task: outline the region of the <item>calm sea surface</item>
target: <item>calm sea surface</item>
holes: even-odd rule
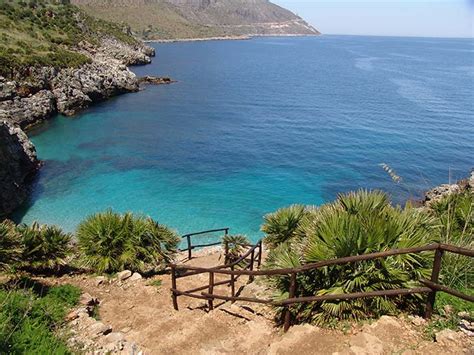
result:
[[[318,205],[335,198],[338,193],[363,187],[386,189],[397,203],[416,195],[428,187],[467,175],[474,163],[474,41],[467,39],[442,39],[324,36],[316,38],[262,38],[245,41],[233,41],[157,44],[157,57],[151,65],[133,68],[137,74],[170,76],[180,82],[169,86],[150,86],[139,93],[120,96],[96,106],[71,119],[59,116],[32,134],[39,156],[45,163],[27,206],[16,216],[19,221],[57,224],[71,232],[86,215],[109,208],[147,214],[183,233],[228,226],[236,233],[243,233],[257,239],[263,215],[280,207],[295,203]],[[381,163],[389,164],[404,180],[397,186],[381,167]]]

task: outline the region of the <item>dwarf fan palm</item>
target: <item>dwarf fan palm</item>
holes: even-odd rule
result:
[[[0,269],[4,270],[8,269],[12,267],[18,263],[21,257],[22,248],[21,247],[21,238],[13,222],[7,220],[0,223]]]
[[[392,207],[387,196],[381,192],[360,191],[339,196],[335,202],[310,210],[296,233],[301,236],[284,243],[270,251],[266,267],[271,268],[292,267],[324,260],[364,254],[392,249],[426,245],[432,240],[434,227],[433,220],[422,212],[412,209],[404,209]],[[344,265],[326,267],[299,274],[297,295],[304,296],[385,290],[411,287],[418,278],[429,276],[430,257],[423,254],[410,254],[390,257],[373,261],[367,261]],[[357,319],[389,313],[393,313],[400,307],[416,307],[418,302],[416,298],[384,298],[362,299],[350,301],[330,301],[299,305],[291,308],[295,318],[301,321],[327,322],[333,319]],[[289,277],[278,277],[271,280],[279,298],[287,297]]]
[[[238,259],[244,251],[246,246],[250,244],[250,242],[246,236],[242,235],[227,235],[222,238],[222,244],[223,248],[227,251],[226,259],[226,263],[228,262],[232,262]]]
[[[147,267],[169,262],[176,251],[179,239],[173,231],[149,218],[138,216],[128,213],[123,215],[115,213],[109,210],[103,213],[99,213],[89,217],[79,225],[77,232],[78,246],[81,252],[83,264],[97,272],[114,272],[129,269],[133,271],[144,271]]]
[[[285,242],[296,236],[297,230],[307,213],[306,207],[299,205],[293,205],[286,208],[282,208],[273,213],[269,214],[264,217],[265,222],[260,229],[266,234],[265,241],[266,244],[271,247],[275,247],[280,244]]]
[[[70,245],[72,236],[68,233],[64,233],[58,226],[39,225],[36,221],[31,226],[23,225],[18,226],[17,229],[21,236],[23,248],[22,260],[27,268],[40,269],[46,269],[55,268],[65,264],[67,256],[70,254],[71,249]]]

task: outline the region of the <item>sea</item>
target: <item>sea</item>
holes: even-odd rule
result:
[[[33,186],[31,197],[14,216],[17,222],[55,224],[70,232],[88,215],[109,209],[147,215],[183,234],[228,226],[231,234],[243,234],[256,241],[262,234],[260,230],[265,215],[291,204],[320,205],[334,200],[338,194],[360,189],[382,189],[390,195],[394,204],[403,205],[408,199],[421,199],[424,191],[438,184],[453,182],[468,175],[474,166],[474,39],[456,39],[341,36],[314,37],[265,37],[248,40],[168,43],[154,43],[157,55],[152,64],[130,68],[138,75],[169,76],[178,82],[170,85],[146,86],[141,92],[122,95],[94,106],[73,117],[58,116],[29,133],[44,166]]]

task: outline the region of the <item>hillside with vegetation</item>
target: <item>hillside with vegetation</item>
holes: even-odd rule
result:
[[[219,0],[213,1],[201,0],[73,0],[71,1],[92,15],[111,21],[119,21],[129,24],[134,32],[141,37],[147,39],[185,39],[214,37],[260,35],[318,35],[318,31],[295,14],[266,0],[254,0],[250,1],[238,0]]]
[[[126,44],[137,46],[141,43],[125,32],[122,27],[90,16],[76,7],[63,2],[48,0],[44,1],[34,0],[28,1],[8,0],[0,4],[0,75],[7,77],[13,77],[17,71],[21,71],[33,66],[52,66],[57,68],[72,67],[78,67],[92,61],[87,54],[81,53],[80,46],[81,42],[86,42],[99,47],[102,38],[107,37],[114,38]]]

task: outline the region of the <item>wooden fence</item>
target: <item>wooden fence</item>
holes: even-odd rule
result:
[[[171,264],[172,289],[171,287],[174,308],[178,311],[178,296],[184,296],[207,300],[210,310],[214,309],[213,300],[240,301],[259,303],[285,307],[284,322],[284,331],[288,330],[291,323],[291,314],[289,310],[289,306],[300,303],[314,302],[330,300],[344,300],[385,296],[396,296],[428,293],[425,311],[425,317],[430,318],[433,312],[436,294],[439,290],[460,298],[474,303],[474,297],[438,284],[443,254],[449,252],[474,258],[474,251],[445,244],[432,244],[420,247],[390,250],[386,251],[321,261],[294,268],[266,270],[254,270],[255,261],[260,267],[262,252],[262,240],[255,244],[241,258],[229,264],[211,268],[197,267]],[[420,253],[434,250],[435,254],[430,280],[418,280],[424,286],[406,289],[398,289],[351,293],[347,294],[334,294],[318,296],[300,297],[296,295],[298,273],[318,269],[324,267],[378,259],[398,255]],[[289,275],[290,281],[288,292],[289,297],[281,301],[248,297],[241,297],[235,294],[235,280],[244,275],[249,276],[249,283],[257,276],[270,277],[280,275]],[[184,291],[177,288],[177,280],[181,278],[206,273],[210,276],[207,285]],[[227,284],[231,287],[231,295],[218,294],[214,293],[214,287]],[[231,279],[215,282],[215,275],[229,275]],[[244,267],[240,269],[236,267],[245,262]]]
[[[224,235],[227,236],[229,231],[229,228],[222,228],[220,229],[216,229],[203,231],[184,235],[180,238],[185,239],[186,239],[187,243],[187,248],[183,249],[180,249],[180,251],[187,251],[188,253],[188,260],[192,259],[192,251],[193,249],[206,247],[220,245],[222,241],[208,243],[206,244],[192,244],[192,237],[197,236],[201,236],[205,234],[213,233],[218,232],[224,232]]]

